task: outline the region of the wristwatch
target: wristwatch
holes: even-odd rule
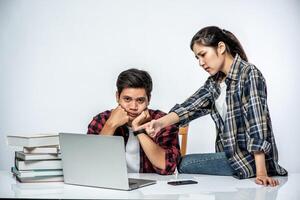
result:
[[[142,133],[146,133],[145,129],[139,129],[141,130],[133,131],[134,136],[136,136]]]

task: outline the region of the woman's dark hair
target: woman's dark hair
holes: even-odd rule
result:
[[[152,79],[148,72],[141,70],[133,68],[131,68],[120,73],[117,80],[116,84],[119,95],[120,95],[123,89],[128,88],[141,88],[145,89],[148,99],[149,100],[150,100],[152,88]]]
[[[193,50],[193,47],[195,43],[200,44],[206,46],[217,47],[219,42],[224,42],[226,46],[226,50],[235,58],[236,54],[240,55],[243,60],[248,61],[246,54],[244,51],[242,46],[239,41],[235,36],[233,33],[224,29],[220,29],[219,27],[213,26],[209,26],[204,28],[203,28],[195,34],[191,41],[190,46],[191,50]]]

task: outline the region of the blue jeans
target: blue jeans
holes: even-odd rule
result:
[[[232,176],[234,172],[230,165],[228,160],[224,152],[219,152],[217,153],[193,154],[190,154],[182,157],[182,159],[179,165],[178,166],[178,172],[180,173],[193,174],[202,174],[217,175]]]

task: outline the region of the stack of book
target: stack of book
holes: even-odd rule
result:
[[[62,164],[61,158],[59,150],[59,138],[58,134],[36,134],[34,135],[8,135],[7,138],[8,145],[13,146],[20,146],[24,149],[21,151],[15,151],[15,165],[11,169],[12,173],[15,175],[17,180],[21,182],[42,182],[63,181],[63,177]]]

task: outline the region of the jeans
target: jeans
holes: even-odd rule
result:
[[[178,166],[178,172],[180,173],[193,174],[203,174],[216,175],[231,176],[235,173],[234,172],[230,165],[228,160],[224,152],[220,152],[216,153],[194,154],[190,154],[182,157],[180,164]]]

